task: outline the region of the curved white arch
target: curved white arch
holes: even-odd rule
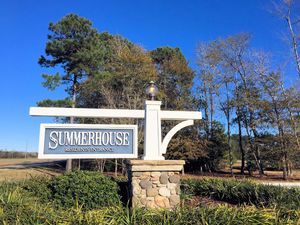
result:
[[[182,122],[181,122],[171,129],[164,138],[164,139],[161,146],[161,154],[165,154],[167,149],[167,147],[172,137],[180,130],[185,127],[190,126],[194,124],[194,121],[192,120],[187,120]]]

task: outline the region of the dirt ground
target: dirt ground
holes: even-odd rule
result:
[[[209,197],[203,196],[192,196],[188,199],[183,200],[182,204],[185,206],[197,207],[198,206],[211,206],[224,205],[233,207],[237,207],[238,206],[224,201],[222,201],[216,200]]]

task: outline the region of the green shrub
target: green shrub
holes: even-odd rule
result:
[[[85,209],[92,209],[120,203],[120,199],[118,194],[120,190],[116,182],[109,178],[102,175],[97,172],[83,171],[75,171],[70,173],[52,178],[38,177],[34,177],[26,181],[22,184],[22,188],[32,194],[32,196],[37,197],[41,203],[48,203],[50,202],[54,204],[58,207],[72,207],[79,205]]]
[[[242,180],[224,179],[210,178],[208,179],[196,179],[184,180],[182,183],[182,189],[184,194],[189,195],[209,196],[215,199],[224,201],[235,204],[253,204],[257,206],[270,207],[277,207],[289,209],[300,209],[300,188],[288,188],[277,186],[265,185],[259,184],[249,181]]]
[[[116,182],[118,186],[119,190],[119,192],[118,193],[121,199],[121,201],[123,205],[127,205],[130,200],[128,194],[129,196],[128,183],[128,178],[125,176],[119,176],[115,177],[112,177],[112,180]]]
[[[104,176],[97,172],[83,171],[75,171],[62,176],[55,177],[51,183],[51,194],[54,201],[55,202],[64,207],[72,207],[76,205],[80,205],[86,209],[92,209],[119,204],[120,200],[118,194],[118,187],[116,183],[109,178]]]
[[[53,180],[53,178],[46,177],[42,176],[34,176],[36,177],[32,177],[29,179],[24,181],[23,185],[22,183],[22,188],[27,191],[31,193],[41,201],[43,202],[47,202],[52,201],[51,184],[51,183]]]

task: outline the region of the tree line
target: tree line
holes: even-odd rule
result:
[[[37,158],[37,153],[35,152],[24,152],[9,150],[0,150],[0,158],[6,159],[11,158]]]
[[[193,70],[179,48],[161,47],[149,51],[121,36],[99,31],[93,28],[91,21],[74,14],[69,14],[56,23],[50,23],[49,32],[44,55],[40,57],[39,64],[44,67],[61,67],[57,74],[43,74],[43,85],[51,91],[62,85],[69,96],[61,101],[48,99],[38,102],[39,106],[106,108],[142,109],[146,97],[145,89],[148,82],[153,79],[159,88],[158,100],[162,100],[162,109],[171,110],[203,110],[204,119],[195,126],[181,130],[169,144],[166,157],[170,159],[186,159],[187,169],[195,171],[213,171],[219,168],[224,160],[229,163],[233,176],[233,163],[236,158],[241,159],[241,173],[244,174],[246,169],[251,173],[256,168],[262,176],[266,167],[282,168],[284,179],[288,177],[296,166],[300,148],[299,132],[300,106],[298,79],[292,76],[293,85],[287,86],[283,76],[287,77],[281,65],[274,66],[268,53],[254,49],[251,45],[251,35],[242,33],[208,42],[200,42],[197,48],[197,68]],[[142,152],[143,134],[143,121],[136,119],[119,119],[63,118],[66,122],[91,123],[134,123],[139,125],[139,151]],[[298,66],[299,60],[295,53],[299,50],[298,24],[292,23],[294,30],[290,33],[294,63]],[[175,124],[169,121],[162,121],[162,132],[164,136]],[[294,5],[284,2],[282,6],[291,9]],[[105,160],[98,160],[101,168],[105,167]],[[294,18],[290,12],[290,20]],[[295,73],[300,74],[297,68]]]

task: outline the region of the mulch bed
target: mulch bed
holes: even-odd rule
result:
[[[184,200],[184,205],[187,206],[193,207],[202,206],[211,206],[224,205],[224,204],[228,206],[236,207],[237,205],[222,201],[215,200],[209,197],[201,196],[192,196],[191,198]]]

